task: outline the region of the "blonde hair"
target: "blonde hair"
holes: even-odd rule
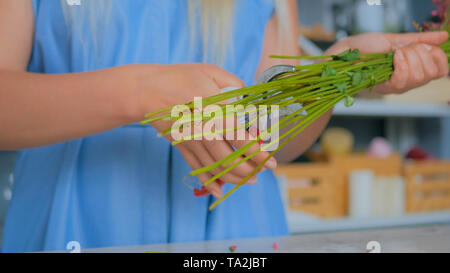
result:
[[[193,48],[193,43],[197,40],[197,36],[201,36],[203,48],[203,60],[221,64],[223,63],[228,49],[229,42],[232,37],[232,17],[234,13],[235,0],[198,0],[188,0],[188,9],[191,37],[191,48]],[[196,18],[196,14],[200,14],[200,27],[197,31]]]
[[[186,0],[188,3],[188,11],[191,34],[191,48],[193,48],[193,44],[200,36],[203,47],[203,61],[218,64],[223,64],[227,53],[231,53],[229,45],[232,38],[233,19],[235,4],[235,0]],[[81,0],[81,5],[68,5],[66,0],[61,0],[61,4],[67,24],[71,26],[68,28],[79,34],[81,42],[84,43],[81,33],[83,29],[83,24],[74,24],[75,20],[79,22],[84,22],[87,15],[94,44],[97,45],[102,27],[107,24],[112,6],[111,0]],[[290,25],[287,19],[288,10],[285,0],[273,0],[279,24],[279,42],[286,39],[281,39],[282,33],[289,33]],[[200,27],[197,24],[197,16],[199,16]]]

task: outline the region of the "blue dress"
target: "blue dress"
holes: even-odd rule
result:
[[[213,211],[208,211],[208,206],[214,201],[212,196],[199,198],[194,197],[191,190],[181,182],[191,170],[177,149],[164,138],[158,138],[155,128],[129,125],[96,135],[50,146],[20,151],[15,168],[15,183],[3,234],[2,251],[11,252],[65,250],[68,241],[78,241],[82,248],[87,248],[239,238],[279,236],[288,234],[284,211],[277,183],[272,172],[268,171],[260,174],[258,185],[243,187]],[[203,49],[199,46],[191,53],[189,49],[189,27],[185,0],[134,0],[130,1],[113,0],[109,28],[101,33],[101,38],[94,42],[88,28],[84,29],[80,39],[71,35],[70,26],[65,24],[60,0],[32,0],[35,14],[35,30],[34,45],[28,71],[42,73],[67,73],[93,70],[127,64],[171,64],[185,62],[201,62]],[[234,19],[235,25],[231,54],[223,67],[244,80],[247,85],[252,84],[261,54],[265,27],[273,12],[273,0],[238,0]],[[226,184],[225,192],[231,189],[232,185]]]

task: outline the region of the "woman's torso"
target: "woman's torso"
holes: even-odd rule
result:
[[[190,169],[178,151],[164,139],[155,137],[157,133],[153,128],[129,125],[94,136],[45,147],[21,151],[16,164],[14,189],[3,237],[3,251],[63,250],[69,241],[78,241],[83,248],[236,238],[241,237],[274,236],[287,234],[283,208],[276,182],[272,173],[267,171],[259,175],[259,183],[254,186],[243,187],[211,213],[207,210],[212,197],[194,198],[191,190],[181,182]],[[93,42],[91,29],[85,27],[79,39],[68,32],[59,0],[33,0],[35,11],[35,36],[29,71],[40,73],[66,73],[87,71],[127,64],[170,64],[186,62],[201,62],[203,54],[200,46],[190,50],[190,37],[186,1],[135,0],[131,1],[113,0],[108,30],[98,30],[100,38]],[[237,4],[235,17],[234,38],[231,42],[232,52],[225,61],[224,68],[244,80],[247,85],[252,84],[261,53],[265,26],[272,14],[272,0],[239,0]],[[226,185],[225,192],[232,186]]]

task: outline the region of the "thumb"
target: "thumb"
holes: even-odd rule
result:
[[[217,66],[213,65],[205,65],[203,70],[208,76],[214,80],[217,85],[219,89],[221,89],[232,86],[235,87],[241,88],[245,86],[244,82],[236,76]]]
[[[392,44],[399,45],[407,45],[413,43],[425,43],[431,45],[438,46],[446,42],[449,37],[449,33],[446,31],[440,31],[438,32],[429,32],[417,33],[395,34],[387,34],[387,38]]]

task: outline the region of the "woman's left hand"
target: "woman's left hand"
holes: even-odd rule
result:
[[[373,53],[394,51],[394,65],[395,69],[391,79],[387,82],[376,86],[375,91],[382,94],[401,93],[420,86],[424,85],[433,80],[448,75],[449,71],[447,56],[439,46],[448,40],[448,32],[429,32],[427,33],[387,34],[363,34],[347,38],[337,43],[327,51],[327,55],[339,53],[349,48],[358,49],[363,53]]]

